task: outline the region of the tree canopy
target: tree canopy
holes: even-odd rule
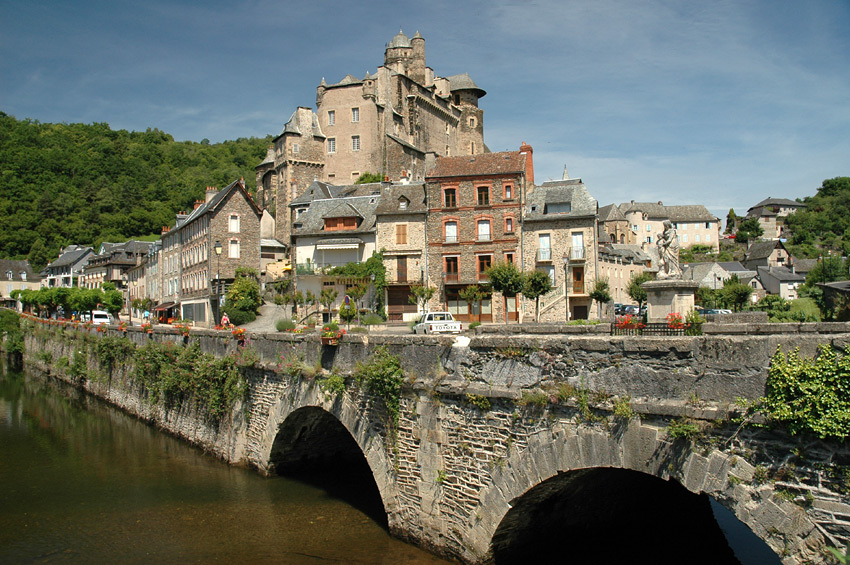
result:
[[[0,258],[28,259],[36,270],[57,256],[60,248],[72,243],[98,246],[101,242],[158,236],[163,226],[172,225],[178,211],[192,209],[194,200],[203,199],[206,186],[223,187],[241,177],[253,179],[255,165],[263,159],[271,138],[245,138],[213,144],[175,141],[171,135],[154,128],[143,132],[114,131],[105,123],[81,124],[53,124],[16,118],[0,112],[0,216],[5,219],[0,228]]]
[[[822,254],[824,249],[834,251],[842,255],[850,255],[850,177],[838,177],[824,180],[816,195],[802,199],[807,208],[788,216],[784,223],[791,236],[789,242],[794,248],[794,254],[816,257]]]

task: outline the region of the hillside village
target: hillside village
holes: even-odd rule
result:
[[[539,321],[552,323],[609,318],[616,313],[612,305],[634,303],[628,284],[642,274],[658,271],[657,239],[667,221],[672,223],[684,256],[689,250],[717,258],[708,262],[683,262],[684,277],[716,292],[730,279],[749,287],[751,303],[769,294],[793,301],[816,261],[792,257],[784,243],[784,219],[805,206],[793,200],[768,197],[753,205],[741,221],[757,225],[762,237],[750,237],[742,261],[721,260],[721,246],[735,237],[704,205],[633,201],[600,206],[588,185],[564,171],[562,179],[535,183],[533,146],[517,139],[516,151],[491,152],[485,143],[482,101],[486,94],[467,73],[443,77],[426,65],[425,40],[418,32],[411,38],[400,32],[387,43],[382,65],[360,77],[349,74],[333,84],[323,79],[316,89],[316,108],[296,107],[256,169],[252,187],[242,178],[220,189],[209,186],[191,210],[179,211],[155,242],[102,243],[98,248],[70,245],[39,274],[24,261],[0,261],[0,272],[5,272],[4,298],[15,289],[77,287],[95,289],[112,282],[123,294],[132,319],[186,320],[205,328],[219,324],[227,291],[241,273],[255,273],[266,291],[285,287],[296,310],[292,317],[303,322],[313,313],[328,321],[336,318],[348,295],[362,311],[377,311],[391,322],[410,322],[423,310],[447,310],[463,322]],[[542,271],[552,287],[536,301],[521,295],[505,296],[489,287],[489,268],[507,262],[524,272]],[[435,289],[427,301],[410,300],[418,287]],[[609,301],[592,300],[593,290],[607,290]],[[346,266],[368,264],[373,266],[359,271]]]

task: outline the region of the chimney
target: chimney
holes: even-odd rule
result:
[[[205,202],[210,202],[215,195],[216,195],[218,191],[219,190],[215,187],[208,186],[206,189]]]
[[[193,210],[197,210],[201,205],[205,203],[205,201],[203,200],[196,200],[194,203],[194,205]]]
[[[534,149],[523,141],[520,148],[520,153],[526,155],[526,170],[525,170],[527,185],[532,187],[534,184],[534,174],[533,159],[532,155]]]
[[[169,231],[169,227],[167,226],[163,226],[161,232],[162,235],[167,234]]]

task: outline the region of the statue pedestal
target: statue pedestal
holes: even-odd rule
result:
[[[699,282],[677,279],[666,279],[645,282],[641,286],[647,293],[647,323],[667,323],[666,316],[673,312],[679,313],[684,318],[695,307],[695,295],[699,286]]]

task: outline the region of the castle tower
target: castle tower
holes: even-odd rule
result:
[[[385,50],[385,66],[392,69],[401,74],[407,75],[409,62],[413,54],[413,50],[410,39],[400,30],[398,34],[390,41]],[[423,58],[424,56],[424,39],[423,41]]]
[[[408,76],[416,82],[427,87],[425,50],[425,41],[418,31],[410,41],[412,51],[412,55],[409,66]]]
[[[450,87],[452,102],[460,110],[461,114],[459,125],[459,154],[480,154],[485,152],[483,136],[483,111],[478,106],[479,99],[487,94],[477,86],[467,73],[448,77]]]

